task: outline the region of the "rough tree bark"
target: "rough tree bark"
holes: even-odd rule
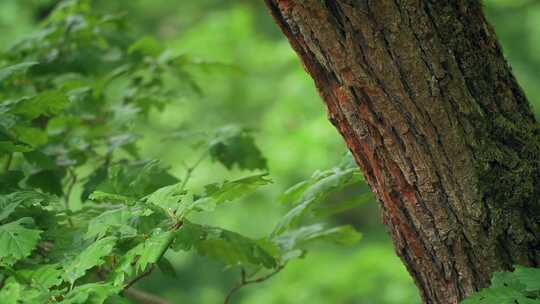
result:
[[[497,270],[510,269],[516,264],[535,266],[540,265],[540,130],[526,98],[513,76],[492,30],[484,17],[478,0],[265,0],[271,14],[288,39],[314,81],[327,107],[329,118],[344,138],[380,203],[382,217],[390,232],[396,250],[417,284],[425,303],[455,303],[488,284],[492,273]]]

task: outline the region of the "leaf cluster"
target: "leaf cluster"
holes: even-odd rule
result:
[[[304,256],[307,246],[315,240],[327,240],[341,244],[350,244],[359,240],[360,234],[350,226],[328,227],[318,219],[333,212],[320,212],[329,194],[361,179],[357,169],[348,162],[315,174],[312,178],[293,187],[282,198],[290,209],[270,235],[256,239],[223,228],[200,224],[193,220],[195,214],[211,212],[223,205],[237,201],[271,182],[268,176],[266,160],[256,144],[253,130],[235,124],[206,132],[202,141],[193,147],[193,154],[200,155],[193,164],[186,164],[185,176],[179,178],[170,172],[170,168],[158,160],[142,158],[138,143],[142,136],[135,126],[147,124],[153,111],[166,111],[166,106],[185,97],[203,93],[187,71],[189,65],[196,64],[185,55],[172,53],[151,37],[131,38],[126,15],[97,15],[87,0],[62,1],[34,35],[20,41],[0,56],[0,157],[5,164],[0,177],[0,297],[4,303],[124,303],[123,296],[134,284],[158,268],[165,274],[175,275],[174,266],[165,258],[168,251],[190,251],[242,269],[242,283],[260,282],[278,272],[292,259]],[[205,185],[202,191],[193,190],[188,183],[192,174],[200,164],[209,159],[227,168],[251,172],[242,177]],[[82,208],[73,208],[73,201],[81,202]],[[80,195],[75,195],[74,188],[81,189]],[[245,275],[246,268],[255,274]],[[340,206],[341,211],[351,206]]]
[[[513,272],[495,272],[492,279],[492,285],[488,288],[483,289],[460,303],[465,304],[502,303],[536,304],[540,303],[540,269],[520,266],[516,266]]]

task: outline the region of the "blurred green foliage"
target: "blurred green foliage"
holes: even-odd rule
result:
[[[363,177],[349,155],[338,165],[316,174],[286,191],[282,199],[289,210],[267,235],[251,238],[208,222],[213,211],[249,195],[271,183],[266,159],[256,144],[253,130],[239,125],[229,125],[215,129],[210,124],[200,130],[166,128],[157,132],[152,127],[152,121],[181,99],[198,100],[204,91],[188,70],[192,67],[222,67],[219,63],[202,62],[169,49],[151,36],[136,37],[128,31],[129,21],[125,14],[100,14],[88,0],[67,0],[58,3],[34,32],[0,54],[0,157],[4,163],[0,178],[0,296],[6,304],[61,303],[123,303],[122,294],[135,299],[140,292],[131,287],[159,268],[163,274],[176,277],[175,267],[166,256],[172,251],[192,253],[222,262],[225,266],[241,270],[240,282],[228,292],[225,303],[243,286],[262,282],[283,270],[289,262],[305,256],[309,246],[318,240],[343,245],[355,245],[362,237],[351,225],[328,226],[321,218],[334,214],[335,207],[325,204],[328,197],[345,187],[361,183]],[[141,156],[145,151],[145,144],[138,144],[144,132],[148,138],[182,143],[185,155],[175,155],[184,165],[185,176],[179,178],[169,172],[170,167],[153,158]],[[213,166],[220,164],[228,171],[256,171],[248,175],[215,181],[206,177],[201,189],[193,189],[190,180],[202,163]],[[354,208],[355,204],[342,204],[338,211]],[[192,162],[186,162],[186,155],[200,155]],[[82,190],[79,196],[72,196],[75,188]],[[193,116],[189,122],[201,127]]]
[[[307,179],[320,168],[327,168],[338,162],[345,150],[344,144],[337,133],[327,121],[323,106],[310,79],[302,69],[297,58],[266,13],[260,1],[249,0],[147,1],[120,1],[94,0],[96,8],[104,12],[123,12],[130,17],[129,32],[141,37],[152,36],[176,53],[184,53],[187,59],[197,63],[188,69],[199,88],[180,98],[163,112],[150,111],[149,124],[138,127],[137,132],[146,135],[139,147],[144,157],[161,159],[177,177],[183,174],[183,162],[193,162],[198,156],[182,159],[178,158],[189,154],[190,148],[185,145],[185,138],[195,138],[208,130],[234,122],[250,127],[265,155],[271,175],[276,182],[264,191],[248,196],[246,204],[228,205],[211,216],[198,218],[202,222],[211,222],[235,231],[247,231],[250,237],[259,237],[270,232],[287,208],[279,202],[279,194],[295,183]],[[339,202],[362,200],[363,204],[344,215],[335,215],[332,220],[339,224],[351,224],[363,231],[366,237],[362,243],[352,248],[318,245],[306,259],[294,261],[276,277],[258,286],[244,289],[235,297],[235,303],[420,303],[415,287],[393,250],[384,229],[379,222],[377,208],[371,196],[362,195],[367,189],[365,185],[345,188],[330,199]],[[507,56],[536,111],[540,114],[540,51],[540,0],[485,0],[487,16],[494,26]],[[157,272],[138,286],[168,299],[175,303],[219,303],[238,278],[238,274],[210,260],[194,255],[182,253],[167,255],[178,273],[174,279]],[[49,12],[54,0],[1,0],[0,5],[0,42],[5,48],[34,30]],[[202,189],[203,185],[239,175],[236,168],[230,171],[204,163],[193,177],[193,185]],[[126,86],[118,85],[115,92],[119,97]],[[75,195],[83,194],[84,188],[75,188]]]

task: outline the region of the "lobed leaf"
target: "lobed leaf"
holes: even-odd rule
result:
[[[533,268],[520,266],[516,266],[514,273],[515,278],[526,287],[523,289],[528,292],[540,292],[540,268]]]
[[[340,245],[351,245],[356,243],[361,239],[362,235],[351,226],[349,225],[335,227],[327,229],[321,224],[313,224],[315,225],[305,226],[294,230],[288,231],[279,236],[274,239],[275,242],[285,254],[299,249],[303,250],[305,246],[315,241],[327,241],[339,244]]]
[[[275,268],[278,264],[275,258],[256,241],[231,231],[215,227],[204,226],[187,222],[178,230],[176,241],[178,244],[174,247],[184,249],[193,247],[197,249],[198,253],[221,261],[228,265],[235,265],[244,264],[259,265],[268,268]]]
[[[163,187],[158,189],[152,193],[142,199],[148,203],[158,206],[164,210],[168,213],[175,213],[180,206],[181,199],[185,194],[183,190],[183,186],[181,182],[173,185]]]
[[[110,297],[119,293],[122,289],[109,282],[104,283],[90,283],[78,286],[71,290],[60,303],[63,304],[102,304]]]
[[[256,174],[231,181],[225,181],[223,182],[210,184],[205,186],[205,193],[193,203],[193,208],[199,208],[199,206],[211,206],[201,209],[205,210],[213,210],[214,206],[220,205],[224,203],[233,201],[238,199],[255,191],[260,187],[271,183],[272,181],[267,177],[268,173],[264,173],[260,174]]]
[[[157,159],[152,161],[120,164],[110,167],[107,182],[97,187],[98,190],[115,194],[120,194],[124,196],[131,196],[135,198],[141,198],[165,186],[178,183],[178,179],[168,173],[166,168],[162,167]]]
[[[16,170],[10,170],[2,173],[0,173],[0,193],[8,193],[16,191],[19,187],[19,182],[24,178],[24,174],[22,171]],[[0,210],[2,210],[1,206]],[[0,220],[1,222],[1,217]]]
[[[60,196],[63,194],[62,180],[66,173],[66,171],[62,168],[58,169],[52,170],[44,170],[36,172],[29,176],[26,180],[26,184],[34,188],[39,189],[45,192],[50,194],[54,194]]]
[[[113,280],[114,284],[118,286],[122,285],[124,282],[126,274],[132,276],[146,269],[150,265],[158,262],[172,243],[175,237],[175,233],[171,231],[163,231],[157,228],[150,237],[128,251],[122,256],[118,266],[114,269]]]
[[[29,120],[34,119],[41,115],[50,116],[58,114],[66,107],[70,100],[64,92],[57,90],[51,90],[42,92],[31,98],[22,98],[16,101],[11,107],[10,112],[16,114],[20,115]]]
[[[39,63],[34,61],[31,61],[27,62],[23,62],[16,64],[0,68],[0,82],[4,81],[17,73],[21,73],[26,71],[29,68],[33,66],[38,64]]]
[[[461,302],[463,304],[477,304],[500,303],[540,304],[540,269],[525,267],[517,265],[514,272],[495,272],[492,279],[492,285],[479,291]]]
[[[35,191],[17,191],[4,195],[0,195],[0,223],[8,220],[11,218],[16,218],[27,217],[26,223],[35,221],[39,223],[51,223],[50,212],[45,210],[46,207],[57,202],[57,198],[46,194]],[[33,219],[28,218],[33,216]]]
[[[30,218],[26,217],[0,226],[0,262],[6,258],[12,258],[16,260],[23,259],[30,255],[37,245],[40,238],[41,230],[28,228],[25,226],[31,226],[35,222]]]
[[[49,289],[56,286],[60,285],[63,281],[63,269],[61,265],[57,263],[53,264],[47,264],[41,265],[36,268],[30,269],[25,269],[17,273],[32,285],[40,289]]]
[[[137,235],[137,230],[130,225],[136,220],[137,214],[130,209],[123,207],[105,211],[101,214],[93,218],[89,221],[87,231],[84,237],[87,239],[100,238],[104,237],[109,231],[114,230],[122,236],[133,236]]]
[[[277,225],[273,234],[279,234],[298,225],[303,218],[318,205],[324,201],[329,195],[345,187],[361,180],[361,175],[356,167],[351,168],[339,166],[322,172],[316,172],[309,180],[301,182],[287,190],[281,198],[281,201],[291,203],[295,205],[282,219]]]
[[[72,285],[79,278],[85,275],[86,271],[96,266],[100,266],[105,262],[104,257],[111,253],[116,243],[116,238],[112,237],[106,237],[93,243],[86,248],[78,255],[69,261],[64,266],[65,271],[64,275],[64,279]]]
[[[210,141],[209,146],[210,155],[212,159],[221,163],[228,169],[232,169],[236,166],[240,169],[250,170],[261,169],[267,169],[267,162],[258,147],[256,146],[254,138],[249,130],[236,126],[227,126],[218,130],[214,139]]]

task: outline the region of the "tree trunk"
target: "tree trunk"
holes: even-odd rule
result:
[[[456,303],[480,288],[487,286],[493,271],[511,269],[514,264],[538,266],[540,262],[540,130],[526,98],[514,78],[491,28],[484,18],[479,0],[265,0],[270,12],[301,59],[308,73],[312,76],[328,110],[329,119],[341,133],[380,203],[382,217],[392,237],[395,248],[420,290],[424,303]]]

